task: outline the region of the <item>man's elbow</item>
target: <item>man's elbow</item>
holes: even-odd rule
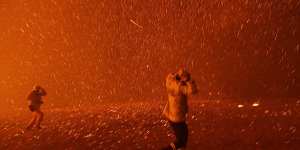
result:
[[[195,89],[191,89],[187,91],[187,94],[190,95],[198,93],[198,92],[197,88],[193,88]]]
[[[47,94],[47,93],[43,88],[42,92],[42,96],[48,95]]]
[[[26,98],[27,100],[31,100],[32,99],[32,95],[30,93]]]

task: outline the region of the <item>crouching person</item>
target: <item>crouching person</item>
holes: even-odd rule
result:
[[[194,81],[191,81],[190,76],[190,74],[186,71],[180,70],[176,73],[171,73],[167,76],[166,80],[166,84],[168,96],[168,100],[166,105],[163,111],[163,115],[168,119],[176,137],[176,141],[171,143],[166,147],[161,149],[166,150],[170,150],[185,149],[187,145],[188,137],[188,132],[189,134],[188,128],[186,124],[186,115],[188,111],[187,98],[188,95],[194,94],[198,92],[197,87]]]
[[[42,122],[44,115],[44,114],[40,109],[41,105],[43,104],[42,97],[43,95],[44,97],[47,93],[46,92],[41,86],[37,85],[36,85],[32,91],[28,94],[27,99],[29,103],[29,108],[32,113],[32,118],[31,120],[26,127],[26,129],[30,129],[35,123],[35,127],[39,129],[41,129],[40,124]]]

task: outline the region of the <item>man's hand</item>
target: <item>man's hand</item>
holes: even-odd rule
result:
[[[175,73],[174,72],[170,72],[169,75],[170,76],[175,76]]]

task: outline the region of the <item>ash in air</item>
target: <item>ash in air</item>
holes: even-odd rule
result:
[[[157,1],[123,0],[79,0],[65,1],[53,0],[37,1],[33,0],[21,1],[6,0],[0,3],[0,120],[5,123],[0,125],[0,148],[16,149],[47,148],[55,148],[73,149],[77,147],[85,149],[119,149],[126,146],[130,149],[157,149],[171,141],[175,138],[166,121],[161,115],[164,106],[168,98],[165,80],[168,73],[181,68],[189,70],[197,85],[198,93],[190,97],[188,102],[190,110],[187,117],[189,132],[188,148],[195,149],[238,149],[248,147],[252,149],[296,149],[299,142],[299,125],[298,121],[300,93],[299,57],[300,33],[300,2],[295,0],[277,0],[255,1],[242,0],[232,1],[228,0],[218,1],[193,0]],[[32,86],[39,84],[48,91],[41,110],[46,114],[40,130],[32,129],[30,133],[23,129],[31,118],[26,98]],[[17,147],[23,139],[30,139],[21,147]],[[57,145],[56,139],[60,139],[64,145]]]

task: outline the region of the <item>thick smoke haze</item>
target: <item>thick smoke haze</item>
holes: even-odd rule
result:
[[[190,0],[186,1],[174,0],[170,1],[110,0],[73,0],[69,1],[51,0],[8,0],[0,2],[0,104],[3,106],[26,105],[26,96],[35,84],[39,84],[47,90],[48,95],[45,99],[47,105],[67,105],[106,102],[160,101],[167,99],[165,87],[165,78],[168,73],[183,68],[187,69],[199,87],[199,93],[191,99],[234,99],[299,98],[300,94],[299,56],[300,34],[300,2],[296,0],[276,0],[256,1],[240,0],[236,1],[224,0]]]

